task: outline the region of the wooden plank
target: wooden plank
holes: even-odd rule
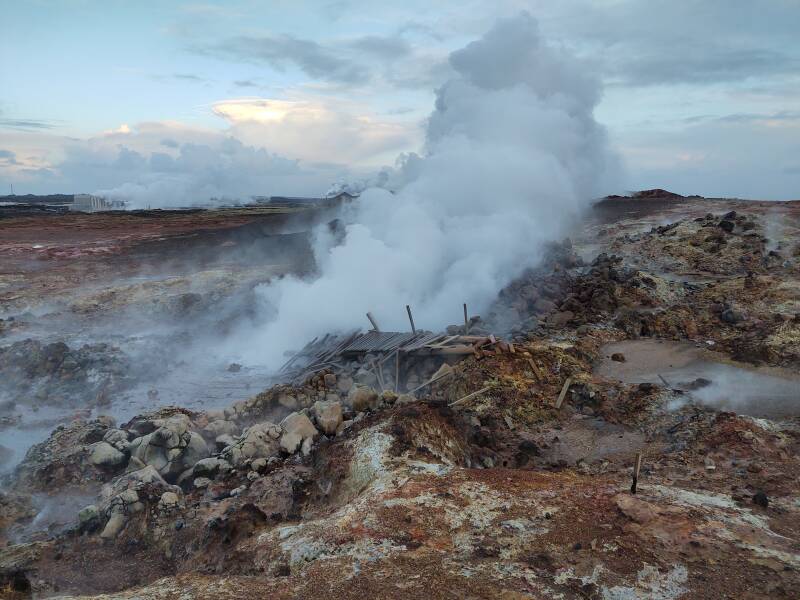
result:
[[[527,360],[535,376],[539,382],[544,382],[544,377],[541,371],[538,366],[535,362],[532,357],[528,357]]]
[[[475,397],[490,390],[490,386],[486,386],[486,387],[465,396],[449,404],[448,406],[451,407],[463,404]]]
[[[469,325],[468,314],[467,305],[465,302],[463,305],[464,320],[465,326],[464,334],[467,335],[469,334]]]
[[[436,342],[430,342],[423,347],[429,348],[440,348],[445,346],[456,340],[462,336],[455,335],[453,336],[445,336],[444,339],[435,341]]]
[[[458,346],[438,347],[429,349],[429,354],[442,355],[463,355],[474,354],[476,350],[473,345],[460,345]]]
[[[568,390],[572,383],[572,378],[570,375],[565,381],[562,388],[555,405],[555,409],[560,409]]]

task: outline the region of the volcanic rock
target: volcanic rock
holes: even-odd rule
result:
[[[105,441],[101,441],[93,445],[90,460],[94,465],[107,468],[116,468],[122,466],[127,463],[127,456]]]
[[[343,418],[342,407],[340,402],[324,401],[317,401],[312,408],[317,424],[326,435],[334,435]]]
[[[278,440],[281,435],[281,428],[276,424],[269,422],[262,422],[248,428],[240,440],[223,451],[221,456],[236,468],[243,468],[248,461],[258,458],[268,458],[278,452],[279,448]]]
[[[296,452],[299,446],[309,440],[312,442],[318,436],[318,432],[309,418],[303,413],[296,412],[289,415],[281,422],[281,426],[284,432],[280,439],[280,446],[289,454]]]
[[[359,385],[351,389],[347,400],[351,408],[357,412],[362,412],[368,410],[373,409],[377,406],[378,398],[377,393],[371,388]]]

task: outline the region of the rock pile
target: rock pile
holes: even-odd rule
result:
[[[130,366],[128,358],[117,348],[105,343],[90,344],[74,349],[62,342],[45,344],[38,340],[26,339],[0,348],[0,377],[4,382],[4,389],[12,391],[17,402],[24,404],[63,404],[68,403],[86,405],[86,399],[101,406],[104,401],[103,392],[109,393],[127,385]]]

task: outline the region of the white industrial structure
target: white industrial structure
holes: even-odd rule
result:
[[[120,201],[109,201],[102,197],[86,194],[75,194],[73,203],[69,209],[73,211],[86,212],[94,212],[119,209],[124,209],[124,202]]]

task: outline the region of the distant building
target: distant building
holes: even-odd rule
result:
[[[124,209],[125,202],[117,200],[109,201],[102,197],[86,194],[75,194],[70,210],[81,212],[93,212]]]
[[[346,192],[342,192],[332,196],[320,197],[303,197],[271,196],[268,201],[274,204],[295,205],[327,207],[333,207],[350,202],[359,196]]]

